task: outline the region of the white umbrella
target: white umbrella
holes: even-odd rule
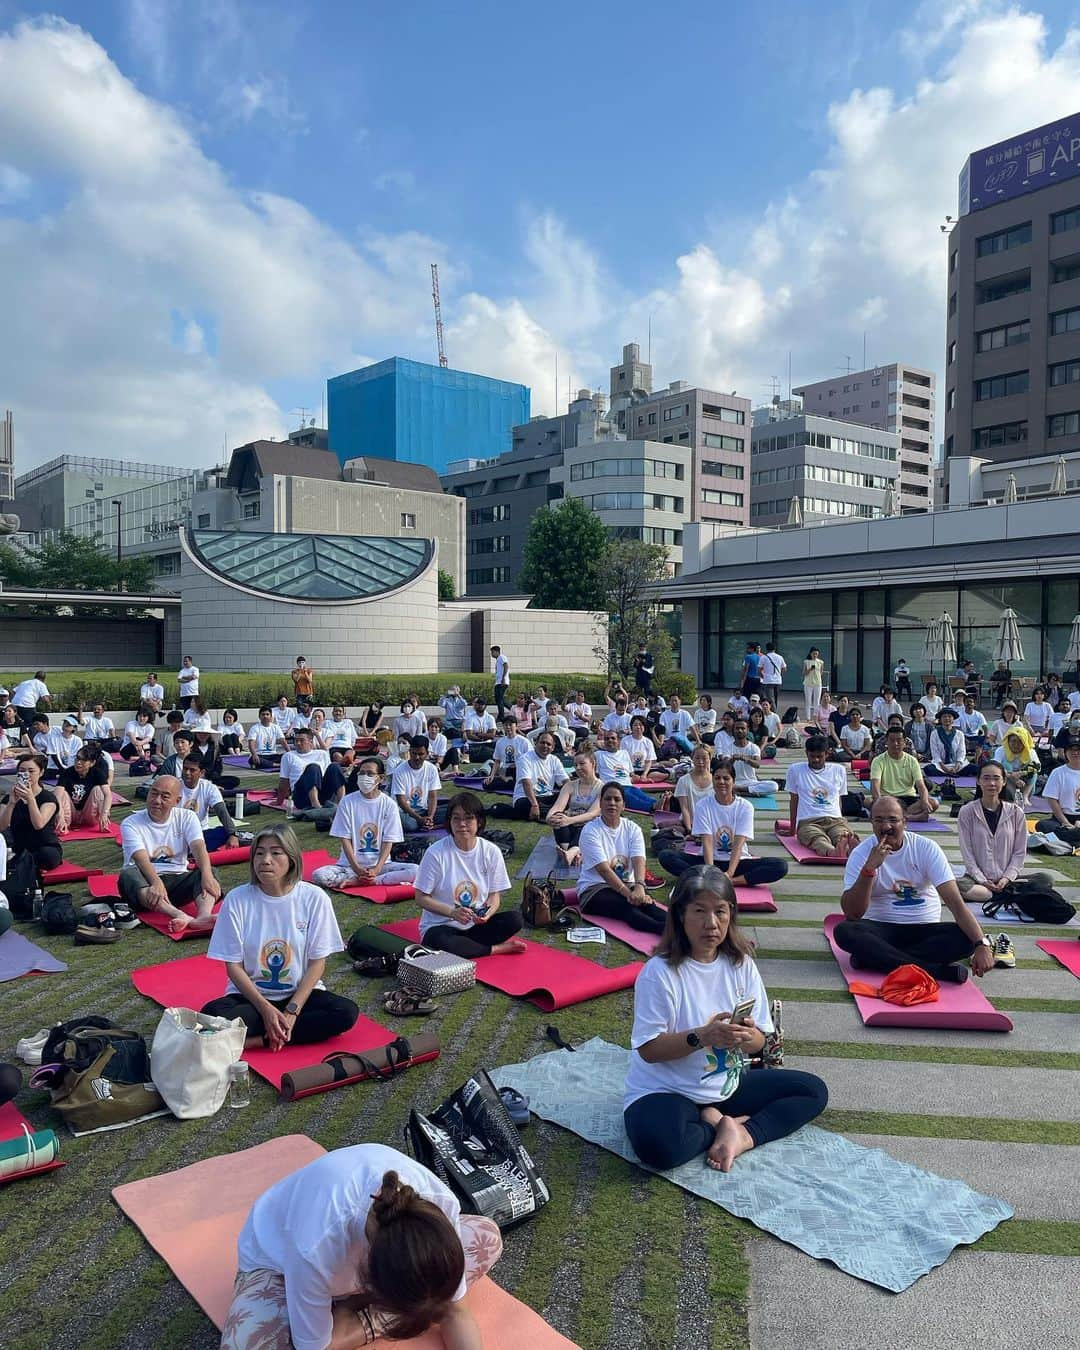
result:
[[[897,513],[897,497],[895,487],[891,482],[886,490],[882,510],[883,517],[894,517]]]
[[[1065,663],[1071,662],[1080,667],[1080,614],[1077,614],[1072,622],[1069,643],[1065,655]]]
[[[1009,665],[1024,661],[1024,653],[1019,631],[1017,616],[1013,609],[1008,608],[1002,614],[996,648],[996,659]]]
[[[939,650],[944,666],[956,662],[957,657],[955,635],[953,620],[948,612],[944,611],[939,622]]]
[[[1068,490],[1066,458],[1060,455],[1057,460],[1050,488],[1051,495],[1066,495]]]
[[[1016,504],[1018,499],[1016,474],[1010,473],[1008,476],[1002,500],[1003,504]]]
[[[793,495],[790,500],[789,511],[786,523],[789,526],[802,526],[804,522],[801,498]]]

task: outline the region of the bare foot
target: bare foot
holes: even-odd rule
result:
[[[189,927],[192,932],[206,932],[212,930],[216,924],[216,920],[217,916],[211,912],[199,912],[190,923]]]
[[[730,1171],[734,1160],[741,1154],[753,1148],[753,1140],[746,1129],[744,1123],[749,1117],[745,1116],[736,1117],[723,1116],[717,1128],[715,1140],[705,1156],[708,1167],[725,1172]]]
[[[724,1119],[723,1114],[718,1107],[712,1105],[699,1107],[699,1115],[702,1123],[711,1126],[716,1129]]]
[[[177,911],[169,920],[167,927],[170,933],[176,933],[181,932],[195,925],[195,919],[181,911]]]
[[[511,938],[501,943],[495,944],[491,949],[491,955],[514,954],[524,954],[527,950],[527,944],[524,940],[516,938]]]

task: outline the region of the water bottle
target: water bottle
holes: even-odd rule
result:
[[[287,820],[292,820],[294,813],[294,804],[291,796],[288,796],[284,804],[284,813]]]
[[[32,915],[34,920],[39,920],[41,917],[44,897],[42,888],[39,880],[35,882],[35,887],[32,900]]]
[[[234,811],[234,819],[241,822],[244,818],[245,794],[239,790],[235,794]]]
[[[229,1066],[228,1075],[229,1080],[228,1099],[228,1105],[232,1108],[241,1108],[250,1105],[250,1077],[249,1066],[245,1061],[239,1060]]]

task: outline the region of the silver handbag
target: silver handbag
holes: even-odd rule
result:
[[[397,972],[400,985],[411,994],[427,998],[460,992],[473,987],[476,981],[476,966],[474,961],[448,952],[434,951],[418,944],[407,947],[399,960]]]

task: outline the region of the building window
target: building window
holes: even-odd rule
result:
[[[488,483],[486,479],[482,481],[460,484],[455,489],[455,493],[463,498],[476,497],[485,494],[488,489]]]
[[[644,426],[644,416],[639,415],[637,419],[637,426]]]
[[[745,443],[741,438],[705,432],[703,436],[703,444],[708,448],[725,450],[734,453],[745,453]]]
[[[1059,335],[1069,332],[1080,331],[1080,306],[1068,309],[1050,314],[1050,335]]]
[[[950,256],[950,264],[949,269],[950,275],[956,272],[958,252],[955,249]]]
[[[1027,392],[1029,388],[1029,372],[1025,370],[1000,376],[975,381],[974,396],[975,401],[983,401]],[[950,401],[949,408],[954,405]]]
[[[506,567],[497,567],[493,568],[467,570],[466,579],[467,586],[493,584],[508,583],[510,579],[510,569]]]
[[[701,496],[701,500],[706,503],[734,506],[742,506],[744,498],[742,493],[728,492],[709,489],[703,489]]]
[[[880,408],[880,400],[872,400],[871,405],[872,408]]]
[[[955,389],[949,389],[947,393],[946,408],[951,411],[955,405]]]
[[[871,384],[875,387],[880,385],[880,377],[876,376],[872,378]]]
[[[1058,386],[1076,382],[1080,382],[1080,360],[1052,364],[1048,369],[1048,381],[1051,386]]]
[[[976,333],[976,350],[980,353],[1029,342],[1030,338],[1030,320],[1025,320],[1015,323]],[[955,342],[950,347],[951,359],[955,361],[955,350],[956,346]]]
[[[511,508],[509,504],[500,504],[471,510],[469,514],[469,525],[476,525],[487,524],[511,520]]]
[[[705,404],[702,409],[704,414],[716,417],[725,422],[740,425],[745,425],[746,416],[744,410],[719,407]]]
[[[705,474],[742,480],[744,476],[744,466],[714,461],[701,461],[701,472]]]
[[[949,343],[948,354],[948,364],[951,365],[955,363],[957,345],[955,340]]]
[[[682,431],[678,434],[678,438],[680,442],[687,442],[689,439],[689,431]]]
[[[616,539],[625,539],[640,540],[644,542],[672,546],[681,546],[683,531],[645,526],[610,526],[607,531],[609,537]]]
[[[689,405],[682,404],[663,409],[663,419],[665,422],[682,418],[689,415]]]
[[[656,412],[650,412],[648,415],[648,425],[655,425],[657,421],[657,417]]]
[[[1051,416],[1047,418],[1047,436],[1052,437],[1080,434],[1080,411]]]
[[[955,315],[957,310],[957,296],[955,292],[950,295],[948,303],[948,316],[951,317]]]
[[[584,505],[595,511],[618,510],[659,510],[682,515],[686,499],[665,494],[620,492],[611,492],[584,496],[580,498]]]
[[[995,278],[976,287],[975,300],[976,304],[990,303],[1019,294],[1031,292],[1030,270],[1003,278]]]
[[[673,478],[679,480],[683,479],[683,466],[674,462],[648,458],[640,459],[624,457],[602,459],[570,465],[570,481],[578,481],[613,476],[645,476]]]
[[[211,524],[211,515],[208,513],[203,513],[198,516],[197,525],[197,529],[209,529]]]
[[[1002,231],[978,238],[976,242],[976,257],[990,256],[1031,242],[1032,234],[1031,222],[1029,221]]]
[[[248,520],[259,519],[261,514],[261,502],[258,500],[243,503],[243,519]]]
[[[401,528],[404,530],[416,530],[416,518],[411,511],[402,511],[401,516]]]
[[[1051,283],[1065,282],[1080,278],[1080,258],[1073,258],[1057,262],[1051,263]]]
[[[1015,444],[1026,443],[1028,438],[1028,424],[1026,420],[975,429],[973,436],[973,450],[979,450]]]
[[[1080,227],[1080,207],[1075,207],[1053,214],[1050,218],[1050,233],[1054,234],[1068,231]]]

